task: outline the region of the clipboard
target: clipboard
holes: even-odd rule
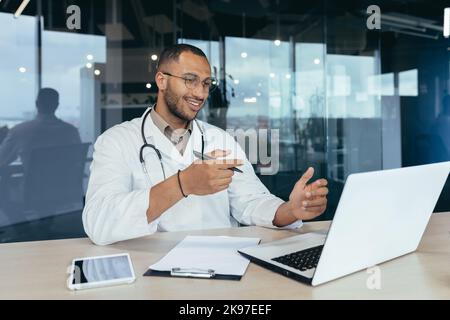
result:
[[[238,249],[259,244],[260,238],[251,238],[220,236],[187,236],[162,258],[157,262],[149,267],[143,276],[178,277],[205,279],[230,280],[240,280],[245,272],[250,261],[238,253]]]
[[[144,276],[170,277],[177,277],[192,278],[203,279],[226,280],[233,280],[237,281],[241,280],[242,276],[238,275],[233,275],[219,274],[215,273],[215,271],[211,269],[206,270],[202,269],[195,269],[195,272],[190,271],[193,269],[175,268],[170,271],[161,271],[149,269],[144,273]],[[179,271],[174,271],[174,269],[179,269]]]

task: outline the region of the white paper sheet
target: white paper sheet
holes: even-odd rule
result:
[[[250,261],[238,254],[237,250],[247,247],[256,245],[260,242],[259,238],[236,237],[222,236],[188,236],[182,241],[165,256],[156,263],[148,268],[158,271],[169,271],[173,268],[184,268],[213,269],[216,274],[243,276]]]

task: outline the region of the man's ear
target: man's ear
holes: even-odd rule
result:
[[[167,86],[167,79],[162,72],[157,72],[155,76],[155,81],[157,85],[158,89],[163,90],[165,90]]]

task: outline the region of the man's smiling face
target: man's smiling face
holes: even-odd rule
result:
[[[208,88],[203,86],[202,81],[211,77],[211,69],[208,60],[191,52],[187,51],[180,54],[178,61],[171,61],[161,72],[169,73],[174,76],[165,75],[168,79],[166,88],[162,91],[164,99],[171,113],[175,116],[185,121],[189,121],[193,120],[204,105],[209,93]],[[185,83],[185,80],[178,77],[190,79],[200,79],[199,83],[192,88],[188,88]]]

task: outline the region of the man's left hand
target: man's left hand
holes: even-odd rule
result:
[[[307,183],[312,177],[314,173],[314,170],[311,166],[302,176],[295,185],[289,197],[290,213],[300,220],[309,220],[315,218],[320,215],[326,210],[328,189],[327,186],[328,183],[326,179],[319,179],[309,184]]]

